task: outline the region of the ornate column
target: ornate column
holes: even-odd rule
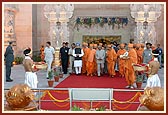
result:
[[[134,34],[135,32],[135,38],[136,36],[135,41],[137,43],[145,43],[149,42],[153,44],[155,44],[157,37],[156,39],[155,23],[157,20],[157,19],[161,14],[161,5],[159,4],[131,4],[130,7],[131,11],[131,15],[134,19],[135,18],[136,25],[137,25]]]
[[[71,18],[73,14],[74,6],[73,4],[48,4],[44,6],[44,15],[48,20],[50,24],[49,35],[51,43],[52,41],[52,46],[55,47],[55,63],[53,64],[58,65],[59,65],[59,50],[62,45],[63,40],[64,41],[69,42],[69,28],[68,26],[69,18]]]
[[[15,46],[16,46],[16,42],[15,27],[15,16],[18,11],[18,5],[14,4],[5,4],[4,7],[4,44],[5,48],[3,49],[6,49],[6,45],[7,47],[9,43],[7,42],[11,41],[15,42],[13,43],[14,45]],[[15,48],[17,47],[15,47],[13,47]]]
[[[50,23],[50,28],[49,32],[50,40],[52,43],[52,44],[55,48],[59,48],[61,47],[61,43],[64,41],[69,42],[69,28],[68,26],[69,18],[71,18],[73,14],[74,6],[73,4],[48,4],[44,6],[44,15],[48,20]]]

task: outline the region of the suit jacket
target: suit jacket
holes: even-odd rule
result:
[[[13,52],[14,52],[12,48],[13,47],[9,45],[6,49],[5,55],[4,53],[6,63],[12,63],[14,60],[14,56]]]
[[[96,53],[96,59],[97,63],[104,63],[105,57],[105,51],[103,50],[97,50]],[[99,60],[100,59],[102,60]]]

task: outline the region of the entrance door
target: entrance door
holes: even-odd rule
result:
[[[83,38],[83,42],[85,42],[89,44],[94,43],[92,44],[97,44],[101,43],[106,44],[110,44],[112,42],[117,41],[115,42],[120,43],[121,39],[121,36],[112,36],[114,35],[108,36],[96,36],[88,35],[84,35]]]

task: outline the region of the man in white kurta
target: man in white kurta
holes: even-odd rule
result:
[[[25,71],[25,82],[23,83],[27,84],[30,88],[37,88],[37,84],[38,82],[36,72],[38,70],[36,70],[32,68],[33,64],[33,61],[30,56],[31,54],[31,49],[29,48],[25,50],[24,49],[25,60],[24,58],[23,64]]]
[[[44,59],[47,64],[48,68],[47,66],[47,72],[46,77],[48,80],[48,72],[51,71],[51,67],[53,60],[54,62],[54,57],[55,51],[53,47],[51,46],[51,42],[47,42],[46,45],[45,50],[44,48],[44,52],[45,58]]]
[[[73,43],[72,42],[71,47],[68,52],[69,58],[69,72],[70,74],[74,73],[74,56],[72,54],[75,48],[75,43]]]
[[[147,84],[145,88],[150,87],[161,87],[160,79],[159,78],[158,73],[157,75],[160,65],[158,61],[158,58],[157,58],[159,54],[158,55],[156,51],[152,51],[152,52],[154,59],[153,60],[149,62],[149,73],[148,71],[149,76],[148,74]]]
[[[104,66],[105,52],[106,51],[102,50],[102,46],[99,45],[98,48],[98,50],[96,50],[96,56],[97,68],[97,72],[99,78],[101,74],[99,73],[103,73]]]
[[[84,54],[83,50],[84,49],[80,48],[80,44],[78,43],[76,43],[76,47],[73,51],[73,55],[75,60],[74,61],[75,73],[78,74],[76,75],[81,74],[82,62],[82,57]]]

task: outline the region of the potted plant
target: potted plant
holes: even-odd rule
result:
[[[143,73],[137,71],[136,74],[136,82],[137,88],[141,88],[143,80]]]
[[[55,82],[58,82],[59,80],[59,73],[55,67],[53,71],[54,72],[54,76]]]
[[[53,87],[54,81],[53,79],[52,81],[53,77],[53,71],[52,70],[48,72],[48,79],[49,77],[48,83],[49,87]]]

